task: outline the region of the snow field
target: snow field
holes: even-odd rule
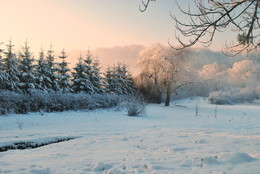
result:
[[[31,149],[21,150],[12,150],[0,153],[0,173],[62,174],[67,173],[107,173],[111,174],[132,173],[218,173],[226,174],[233,173],[260,173],[260,107],[251,105],[217,106],[208,104],[207,100],[200,99],[196,100],[179,100],[169,107],[151,104],[147,107],[145,116],[139,117],[127,117],[125,111],[102,110],[87,112],[44,113],[42,117],[40,113],[33,113],[25,115],[12,115],[5,117],[0,117],[0,146],[9,143],[23,141],[34,141],[38,142],[49,141],[58,137],[79,137],[72,140]],[[197,102],[199,104],[197,117],[195,109]]]

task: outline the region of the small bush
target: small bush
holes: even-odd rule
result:
[[[232,93],[228,92],[217,91],[215,92],[210,93],[209,100],[211,104],[215,104],[222,105],[229,104],[227,105],[235,104],[234,101],[233,96],[232,98]]]
[[[126,96],[126,102],[125,104],[128,115],[129,116],[137,116],[142,115],[145,109],[146,103],[143,97],[144,96],[138,95],[128,95],[130,96]]]
[[[3,115],[11,113],[19,113],[23,114],[28,112],[29,108],[28,107],[28,101],[25,95],[16,93],[14,92],[2,90],[0,92],[0,115]]]

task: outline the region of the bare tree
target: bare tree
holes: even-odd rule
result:
[[[189,50],[185,49],[186,50],[178,50],[180,51],[172,50],[168,50],[168,53],[163,64],[161,66],[164,73],[164,83],[166,94],[165,106],[169,106],[170,105],[171,97],[172,93],[177,93],[177,89],[185,83],[189,83],[183,80],[185,79],[181,77],[185,74],[186,74],[186,71],[184,67],[185,64],[188,59],[189,55]]]
[[[177,89],[182,85],[188,82],[184,82],[184,78],[181,78],[185,71],[185,67],[189,53],[188,49],[182,50],[177,51],[163,46],[158,44],[148,48],[141,52],[141,56],[139,62],[142,66],[143,69],[140,75],[140,79],[145,79],[144,83],[152,83],[151,87],[155,87],[156,99],[157,103],[161,103],[161,98],[162,92],[165,92],[166,98],[165,102],[165,106],[169,106],[171,98],[172,93],[176,93]]]
[[[143,67],[143,71],[141,74],[142,78],[151,82],[153,85],[151,86],[155,88],[156,103],[160,104],[161,103],[161,99],[162,91],[160,85],[161,87],[162,81],[161,75],[162,71],[162,64],[166,55],[166,53],[165,49],[162,45],[158,44],[156,44],[142,51],[140,55],[139,64]]]
[[[226,48],[234,55],[238,54],[242,52],[249,52],[256,49],[260,46],[260,23],[259,18],[260,4],[260,0],[225,0],[227,1],[219,0],[193,0],[195,6],[195,10],[189,7],[188,10],[184,10],[176,1],[178,8],[182,13],[190,18],[190,21],[186,23],[179,19],[173,14],[171,12],[171,18],[175,21],[176,25],[175,27],[182,37],[176,36],[177,40],[182,47],[177,47],[172,44],[170,44],[173,48],[177,49],[181,49],[192,46],[198,42],[205,46],[210,46],[215,36],[216,32],[222,32],[226,29],[230,29],[237,33],[237,39],[234,43],[226,44]],[[149,3],[156,0],[148,0],[146,1],[142,0],[142,4],[143,8],[140,6],[140,11],[144,12],[148,7]],[[188,42],[184,42],[184,38],[189,38]]]

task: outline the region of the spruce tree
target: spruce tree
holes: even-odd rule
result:
[[[127,71],[128,73],[127,68],[127,66],[125,64],[121,65],[123,64],[118,64],[117,69],[117,73],[118,79],[120,86],[120,88],[119,86],[121,92],[123,93],[121,94],[128,94],[128,84]]]
[[[44,57],[44,52],[42,48],[39,54],[39,59],[37,60],[36,69],[35,76],[36,74],[36,81],[38,89],[43,90],[45,92],[51,91],[52,89],[52,82],[48,75],[49,74],[49,70],[47,62]]]
[[[123,87],[125,82],[124,83],[125,78],[123,76],[121,65],[122,64],[118,64],[118,65],[113,67],[113,80],[115,93],[121,95],[127,93],[125,92]]]
[[[7,47],[7,52],[4,52],[5,56],[3,60],[4,64],[3,71],[7,74],[8,78],[4,86],[4,89],[17,92],[21,92],[21,91],[18,86],[19,82],[19,78],[20,72],[18,68],[18,61],[16,57],[16,55],[13,51],[13,46],[11,40],[10,40],[8,45],[6,45]]]
[[[5,89],[6,83],[7,82],[9,77],[8,78],[8,74],[4,71],[4,62],[2,54],[3,56],[3,52],[4,50],[0,48],[0,89]],[[1,42],[0,44],[1,46]]]
[[[89,91],[89,93],[95,93],[96,91],[95,87],[94,89],[93,80],[93,58],[89,50],[86,57],[85,61],[84,59],[85,68],[85,72],[88,77],[89,81],[90,82],[88,87]]]
[[[76,67],[72,68],[75,70],[72,73],[72,83],[73,81],[72,87],[73,91],[77,93],[83,92],[86,93],[92,93],[93,91],[93,87],[92,89],[90,88],[92,85],[90,82],[89,77],[86,73],[86,67],[84,63],[83,62],[82,56],[80,56],[79,59],[78,64],[77,62]]]
[[[120,86],[120,82],[118,78],[117,69],[117,67],[115,66],[111,67],[113,68],[109,67],[107,69],[105,75],[105,86],[107,90],[107,92],[114,94],[122,94],[122,92]]]
[[[131,74],[128,72],[127,67],[125,64],[117,64],[117,66],[114,65],[112,68],[108,67],[105,74],[105,87],[107,92],[110,93],[114,93],[119,95],[130,94],[135,94],[136,92],[136,91],[133,79]]]
[[[58,91],[59,89],[58,82],[58,78],[56,64],[54,55],[54,51],[52,50],[52,46],[51,44],[49,51],[48,49],[46,59],[47,67],[48,71],[46,75],[50,79],[51,83],[51,87],[52,91]]]
[[[20,64],[19,67],[20,73],[21,73],[19,78],[20,78],[19,88],[25,93],[29,93],[32,90],[36,88],[37,88],[36,83],[36,79],[34,73],[35,66],[34,63],[34,59],[32,56],[32,54],[29,49],[28,43],[26,40],[25,45],[23,48],[23,52],[20,54],[21,58]]]
[[[135,86],[134,81],[132,75],[129,71],[126,64],[123,64],[120,69],[121,76],[121,80],[123,85],[122,86],[123,89],[121,90],[125,93],[123,94],[135,94],[137,92]]]
[[[96,93],[104,93],[105,91],[103,85],[103,79],[101,75],[103,74],[100,71],[101,67],[100,66],[99,60],[96,58],[95,60],[94,58],[93,65],[93,79],[92,83],[96,91]]]
[[[106,72],[104,74],[103,84],[105,91],[105,93],[113,93],[113,72],[111,67],[107,67]]]
[[[65,59],[67,58],[67,56],[65,50],[62,50],[61,55],[59,58],[62,60],[60,61],[62,62],[58,63],[58,85],[60,88],[61,92],[65,93],[72,92],[70,80],[70,76],[69,73],[70,69],[68,68],[68,64]]]
[[[137,93],[137,88],[136,88],[132,74],[129,72],[127,72],[127,77],[126,75],[127,79],[127,93],[129,94],[133,94],[133,95]]]
[[[86,68],[86,73],[88,76],[90,81],[90,85],[89,88],[91,92],[89,93],[100,93],[102,92],[101,85],[100,65],[98,59],[93,57],[89,50],[85,60],[84,61]]]

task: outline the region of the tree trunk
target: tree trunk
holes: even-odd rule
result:
[[[166,94],[165,106],[169,106],[170,105],[171,95],[171,83],[170,83],[167,85]]]
[[[155,79],[156,91],[156,102],[157,104],[161,104],[161,91],[160,90],[158,81],[156,77],[155,77],[154,81]]]
[[[161,92],[159,88],[157,88],[156,95],[156,102],[157,104],[161,104]]]

